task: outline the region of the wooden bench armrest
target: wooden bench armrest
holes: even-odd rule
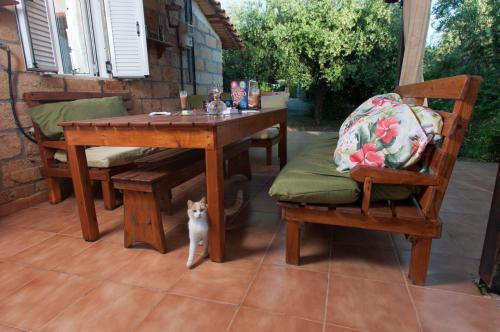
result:
[[[431,186],[439,185],[439,179],[437,176],[428,174],[411,171],[385,168],[381,168],[361,165],[357,165],[350,172],[351,177],[358,182],[365,182],[365,178],[371,178],[372,184],[393,184],[410,185]]]

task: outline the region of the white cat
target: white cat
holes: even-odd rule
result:
[[[208,215],[207,211],[208,207],[204,196],[199,202],[194,202],[188,199],[187,206],[188,206],[187,213],[189,217],[189,221],[188,223],[190,244],[189,249],[189,255],[186,266],[190,269],[193,265],[197,244],[204,245],[203,258],[207,258],[208,254]],[[231,208],[225,209],[225,220],[237,213],[243,204],[243,190],[238,190],[235,202]]]

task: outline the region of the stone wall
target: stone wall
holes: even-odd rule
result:
[[[180,86],[180,74],[177,48],[168,48],[159,59],[155,49],[149,49],[150,78],[138,80],[119,80],[59,75],[43,75],[26,71],[23,55],[18,36],[16,18],[12,7],[0,8],[0,41],[7,43],[12,51],[12,62],[14,73],[14,92],[17,111],[22,124],[27,130],[32,124],[26,113],[26,105],[22,98],[23,92],[38,91],[75,91],[130,92],[133,97],[134,105],[131,113],[137,114],[163,110],[176,110],[179,106],[178,94]],[[47,199],[46,187],[40,173],[40,159],[37,146],[29,141],[16,129],[10,108],[6,69],[6,54],[0,49],[0,216],[6,215],[23,208]],[[194,39],[196,59],[196,75],[199,82],[198,93],[206,93],[214,80],[222,83],[222,60],[220,40],[193,1],[195,34]],[[145,7],[164,12],[165,8],[160,0],[144,0]],[[171,41],[175,43],[174,34]]]
[[[219,37],[212,28],[210,24],[201,11],[195,1],[193,1],[193,28],[196,78],[197,94],[207,95],[214,83],[219,84],[222,88],[222,56],[221,41]],[[192,87],[187,86],[188,91],[192,93]]]

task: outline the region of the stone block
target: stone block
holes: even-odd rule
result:
[[[138,98],[152,98],[153,94],[152,93],[152,84],[150,81],[144,80],[135,80],[130,83],[130,91],[133,99]]]
[[[205,70],[206,72],[217,73],[218,73],[218,67],[217,63],[216,63],[212,61],[206,61]]]
[[[163,77],[162,76],[162,67],[161,67],[158,65],[151,65],[149,66],[150,74],[149,78],[153,81],[162,81]]]
[[[175,83],[170,83],[169,86],[169,93],[168,97],[171,98],[179,98],[180,86],[179,84]]]
[[[212,50],[206,47],[202,47],[200,48],[201,56],[202,58],[208,60],[212,59]]]
[[[2,166],[2,182],[4,188],[10,188],[22,184],[33,182],[37,180],[41,179],[40,169],[40,165],[38,162],[34,162],[28,159],[23,159],[19,160],[14,160],[8,162]]]
[[[196,60],[195,65],[195,69],[198,71],[204,71],[205,69],[205,64],[203,60]]]
[[[5,159],[11,158],[20,154],[21,152],[21,141],[16,131],[12,131],[10,132],[6,132],[0,133],[0,142],[2,142],[0,145],[0,160]]]
[[[163,67],[163,77],[164,81],[177,82],[179,81],[179,76],[180,76],[178,68],[171,66],[165,66],[167,67]]]
[[[128,92],[129,90],[128,85],[126,82],[118,80],[106,80],[104,81],[103,82],[103,91],[106,92]]]
[[[210,35],[206,35],[205,38],[205,43],[208,47],[215,48],[217,47],[217,41],[215,37]]]
[[[42,190],[31,195],[26,196],[16,199],[5,204],[0,204],[0,217],[9,215],[18,211],[43,202],[48,200],[48,195],[46,190]],[[0,201],[3,196],[3,192],[0,192]]]
[[[27,92],[40,91],[64,91],[65,87],[64,81],[63,77],[60,76],[44,75],[36,73],[20,72],[22,73],[17,73],[16,77],[14,81],[17,82],[17,94],[18,98],[22,98],[22,95]]]
[[[179,98],[170,98],[166,99],[162,99],[161,102],[161,107],[163,111],[174,112],[178,111],[180,108],[180,102]]]
[[[154,82],[152,83],[153,93],[153,97],[156,98],[164,98],[169,97],[169,84],[164,82]]]
[[[8,76],[6,72],[2,71],[0,71],[0,100],[4,100],[9,99],[8,80]]]
[[[94,78],[72,77],[65,77],[66,89],[69,92],[101,92],[102,88],[101,86],[103,81]]]
[[[4,41],[13,42],[19,42],[18,37],[17,22],[15,13],[13,10],[2,8],[0,8],[0,18],[1,16],[0,25],[0,39]]]
[[[155,99],[143,99],[142,102],[142,112],[146,114],[152,112],[162,111],[161,110],[162,106],[161,105],[161,100]]]
[[[20,45],[18,44],[13,43],[9,43],[8,45],[11,51],[11,65],[12,69],[14,72],[19,71],[24,71],[26,70],[23,51]],[[7,68],[7,56],[6,52],[0,52],[0,66],[4,66],[4,68]],[[1,30],[0,32],[0,40],[3,36]]]
[[[31,195],[34,194],[34,185],[32,184],[25,184],[20,186],[0,191],[0,204],[3,204],[11,202],[17,199],[26,197]]]
[[[215,62],[222,63],[222,52],[219,50],[213,50],[212,53],[211,60]]]
[[[15,124],[14,119],[12,115],[10,103],[6,102],[0,102],[0,129],[10,129],[15,128]]]

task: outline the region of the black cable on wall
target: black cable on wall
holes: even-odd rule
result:
[[[19,120],[15,105],[15,101],[13,91],[12,72],[11,55],[11,51],[9,46],[5,44],[0,43],[0,49],[2,49],[6,52],[7,60],[7,73],[8,77],[9,99],[10,101],[12,114],[17,128],[27,139],[34,143],[38,143],[30,134],[26,133]]]

